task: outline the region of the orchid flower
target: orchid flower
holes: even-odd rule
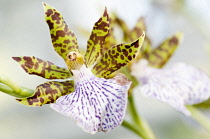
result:
[[[184,63],[175,63],[172,67],[160,69],[151,67],[148,65],[148,61],[144,59],[142,59],[137,63],[133,65],[132,70],[132,75],[136,77],[140,82],[140,86],[136,88],[138,88],[143,95],[153,98],[166,103],[170,105],[179,111],[183,113],[188,116],[192,115],[191,114],[190,112],[186,107],[186,105],[192,105],[200,103],[206,100],[210,97],[210,80],[208,76],[202,71],[190,65],[188,65]]]
[[[44,3],[45,19],[49,27],[53,46],[55,50],[64,60],[68,68],[69,69],[59,67],[48,61],[42,60],[33,56],[13,57],[14,60],[18,62],[27,73],[37,75],[47,79],[66,79],[66,81],[49,81],[38,86],[32,96],[25,98],[16,99],[22,104],[29,106],[41,106],[45,104],[54,103],[50,105],[54,110],[75,120],[80,127],[85,131],[93,134],[101,131],[106,132],[111,130],[118,126],[122,123],[126,111],[128,90],[132,82],[128,80],[125,75],[119,73],[113,77],[113,73],[126,65],[135,58],[139,51],[144,39],[144,33],[141,34],[138,39],[131,43],[125,44],[121,44],[111,47],[106,51],[102,51],[103,49],[106,37],[109,31],[109,18],[106,8],[102,16],[95,24],[93,28],[92,33],[87,43],[87,49],[84,56],[79,52],[77,40],[74,33],[69,29],[62,16],[61,13],[49,5]]]

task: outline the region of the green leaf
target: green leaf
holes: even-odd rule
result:
[[[153,67],[159,68],[163,67],[170,58],[177,48],[178,47],[182,37],[182,33],[176,33],[175,35],[167,39],[159,46],[155,49],[150,52],[152,53],[150,53],[146,56],[144,57],[149,61],[149,65]]]
[[[55,103],[58,98],[64,95],[66,95],[73,92],[74,90],[74,83],[71,79],[70,81],[61,82],[51,81],[45,83],[38,86],[37,87],[33,95],[33,96],[26,98],[20,99],[16,99],[22,104],[28,106],[41,106],[45,104]]]
[[[94,26],[90,37],[87,43],[87,48],[85,56],[85,60],[87,67],[89,67],[91,66],[96,62],[97,58],[101,55],[104,43],[105,43],[105,39],[109,31],[109,18],[106,8],[105,10],[102,17],[96,22]]]
[[[55,50],[65,61],[66,59],[67,52],[74,51],[78,52],[78,45],[77,40],[74,33],[69,29],[62,16],[61,13],[54,8],[49,5],[45,3],[43,3],[45,14],[45,19],[49,27],[52,41]]]
[[[109,49],[104,55],[98,63],[93,67],[92,71],[96,76],[104,78],[108,78],[109,76],[109,75],[118,70],[126,65],[137,56],[138,53],[144,40],[145,34],[143,33],[135,42],[127,44],[120,44]]]
[[[13,57],[14,60],[18,62],[21,66],[27,73],[37,75],[47,79],[66,79],[72,76],[72,75],[68,69],[59,67],[48,61],[44,61],[40,59],[33,56],[27,57],[29,56],[25,56],[23,57]]]

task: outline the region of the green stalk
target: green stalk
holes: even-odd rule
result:
[[[125,120],[124,120],[122,124],[122,126],[123,126],[136,134],[141,137],[142,137],[142,135],[140,131],[139,133],[139,129],[136,127],[137,126],[130,123]]]
[[[192,118],[195,120],[207,130],[210,135],[210,119],[209,119],[205,116],[197,109],[193,106],[187,106],[188,109],[191,113]]]
[[[11,80],[7,77],[3,75],[0,75],[0,91],[12,96],[19,98],[23,98],[32,96],[34,92],[33,90],[23,87],[20,86]]]
[[[138,131],[138,132],[142,138],[143,139],[156,139],[156,138],[153,133],[146,121],[144,120],[139,116],[138,115],[138,114],[135,107],[133,97],[131,94],[128,99],[129,101],[129,107],[130,113],[132,117],[134,124],[135,122],[136,128]]]

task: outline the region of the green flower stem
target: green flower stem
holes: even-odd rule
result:
[[[137,125],[134,125],[125,120],[124,120],[122,124],[122,126],[123,126],[131,131],[133,131],[133,132],[141,137],[142,137],[141,131],[140,133],[138,129],[136,126]]]
[[[188,109],[191,113],[192,118],[195,120],[207,130],[210,135],[210,119],[209,119],[202,114],[198,109],[193,106],[187,106]]]
[[[155,139],[155,137],[152,131],[149,127],[147,123],[147,122],[140,118],[135,107],[133,96],[132,91],[133,93],[133,89],[138,85],[138,82],[135,77],[134,77],[129,73],[132,71],[130,71],[128,66],[123,67],[125,68],[121,68],[121,72],[126,75],[127,78],[132,81],[131,87],[130,88],[128,92],[129,96],[128,98],[129,104],[129,111],[133,121],[133,124],[131,124],[126,121],[123,122],[123,126],[132,131],[138,135],[143,139]]]
[[[21,88],[18,86],[20,85],[18,85],[12,81],[7,77],[3,75],[0,75],[0,83],[2,83],[6,85],[12,89],[13,91],[17,92],[21,92]]]
[[[134,128],[135,126],[133,125],[133,128],[138,130],[139,135],[144,139],[156,139],[152,131],[145,120],[144,120],[139,117],[134,104],[133,96],[131,94],[128,99],[129,101],[130,114],[131,114],[134,124],[135,122],[136,128]],[[132,131],[136,133],[135,130],[132,129]],[[130,129],[131,131],[131,129],[128,125],[128,129]]]
[[[131,111],[129,111],[131,115],[134,122],[135,123],[139,125],[140,125],[140,120],[137,112],[135,106],[133,98],[133,97],[132,93],[128,98],[129,104],[129,110]]]
[[[32,96],[34,92],[33,90],[23,87],[20,86],[11,80],[7,77],[3,75],[0,75],[0,91],[15,97],[22,98]]]

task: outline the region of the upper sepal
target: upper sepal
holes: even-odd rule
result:
[[[45,104],[53,103],[60,97],[64,95],[66,95],[74,91],[74,83],[71,79],[70,81],[61,82],[51,81],[45,83],[38,86],[37,87],[34,93],[31,97],[21,99],[17,99],[20,103],[27,106],[31,106],[35,107],[44,105]]]
[[[107,10],[106,8],[101,18],[96,22],[94,26],[90,37],[87,43],[87,48],[85,56],[86,66],[89,67],[93,65],[96,61],[99,56],[101,55],[102,51],[105,41],[105,39],[109,31],[109,16],[107,12]]]
[[[24,56],[22,57],[13,57],[14,60],[18,62],[21,66],[27,73],[37,75],[47,79],[66,79],[72,76],[68,69],[59,67],[48,61],[45,61],[41,59],[37,58],[33,56]]]
[[[143,31],[143,34],[135,41],[129,44],[120,44],[109,49],[104,55],[98,63],[93,67],[92,71],[97,77],[108,78],[110,77],[108,76],[122,67],[126,65],[132,60],[136,57],[139,52],[139,51],[144,40],[145,35]]]
[[[78,45],[77,40],[74,33],[69,29],[62,16],[61,13],[54,8],[49,5],[45,3],[43,3],[45,14],[45,19],[49,27],[52,41],[55,50],[63,59],[67,59],[66,58],[67,53],[71,51],[75,51],[78,52]]]

